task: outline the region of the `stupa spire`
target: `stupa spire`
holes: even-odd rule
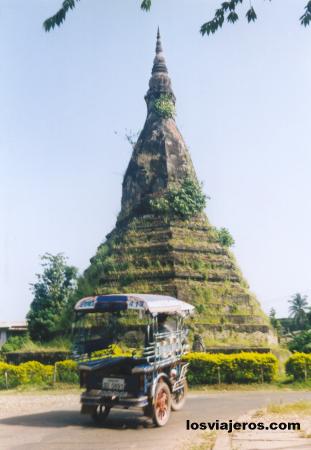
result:
[[[156,49],[156,53],[152,70],[152,74],[159,72],[168,73],[168,72],[163,52],[162,44],[161,40],[160,31],[158,27],[157,34]]]
[[[158,98],[162,95],[169,95],[174,103],[176,99],[171,86],[171,81],[169,76],[167,67],[163,51],[162,44],[159,27],[157,33],[156,46],[155,53],[155,57],[153,62],[152,73],[149,83],[149,89],[145,97],[146,103],[147,101],[148,111],[150,111],[150,106],[154,100]]]
[[[147,105],[147,118],[136,144],[123,180],[122,203],[120,219],[148,213],[148,207],[150,200],[160,197],[167,191],[181,184],[186,177],[196,180],[195,171],[185,143],[178,129],[173,115],[165,116],[156,107],[157,100],[162,100],[168,104],[175,103],[175,99],[163,52],[159,28],[157,34],[155,53],[151,77],[149,83],[149,89],[145,97]]]
[[[157,35],[156,50],[156,54],[161,53],[163,52],[161,40],[160,31],[159,26],[157,30]]]

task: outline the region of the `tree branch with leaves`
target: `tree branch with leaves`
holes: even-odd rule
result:
[[[61,25],[65,20],[68,12],[76,7],[77,2],[81,0],[64,0],[61,7],[57,12],[57,13],[52,16],[44,21],[43,26],[45,30],[45,31],[49,32],[50,30],[55,28],[55,26],[61,26]]]
[[[206,22],[201,26],[200,31],[203,36],[213,34],[223,26],[225,22],[231,23],[233,24],[239,20],[240,8],[250,0],[231,0],[222,2],[216,10],[213,18]],[[64,0],[61,7],[58,12],[43,22],[43,27],[47,32],[53,29],[57,26],[60,27],[65,20],[68,12],[76,7],[76,3],[81,0]],[[304,8],[304,12],[299,19],[301,24],[306,27],[311,23],[311,0],[309,0]],[[257,14],[251,2],[250,1],[245,13],[245,17],[248,23],[257,21]],[[152,0],[143,0],[141,3],[141,9],[148,12],[152,6]]]

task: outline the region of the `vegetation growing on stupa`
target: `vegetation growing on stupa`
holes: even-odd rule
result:
[[[202,212],[206,205],[206,196],[203,191],[201,186],[195,181],[190,178],[185,178],[182,184],[178,187],[171,188],[161,196],[150,200],[150,207],[152,212],[158,215],[169,217],[175,216],[184,220],[189,219]]]
[[[158,99],[155,100],[153,105],[156,113],[159,117],[162,117],[168,119],[168,118],[172,118],[176,115],[175,106],[172,100],[172,99],[171,95],[167,94],[161,94]]]
[[[152,215],[145,215],[131,220],[126,224],[116,227],[104,243],[100,245],[83,277],[86,288],[84,295],[95,294],[103,294],[125,292],[155,293],[175,296],[188,301],[196,306],[197,315],[190,323],[191,335],[198,331],[203,337],[205,344],[214,345],[221,343],[225,345],[260,345],[264,342],[263,338],[269,329],[269,322],[263,313],[257,300],[250,292],[247,284],[237,266],[234,256],[226,246],[221,245],[217,229],[209,224],[204,216],[183,220],[176,218],[166,219]]]
[[[230,247],[234,245],[235,242],[234,239],[227,228],[223,228],[223,227],[218,230],[216,230],[218,235],[218,240],[220,244],[226,247]]]

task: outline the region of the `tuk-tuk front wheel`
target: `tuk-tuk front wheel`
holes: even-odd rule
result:
[[[93,411],[92,417],[93,421],[98,425],[103,425],[105,422],[109,414],[111,408],[105,405],[98,405],[94,412]]]
[[[156,386],[153,404],[153,421],[155,425],[160,427],[166,425],[169,419],[171,411],[171,393],[169,388],[167,384],[163,382],[161,382]]]
[[[172,411],[178,411],[182,409],[183,408],[186,401],[186,397],[188,390],[188,386],[186,381],[184,381],[183,387],[177,391],[172,394],[172,398],[171,407]]]

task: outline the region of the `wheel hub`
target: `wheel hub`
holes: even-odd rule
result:
[[[156,403],[156,407],[158,411],[160,419],[161,418],[162,418],[167,414],[168,406],[168,400],[166,392],[163,390],[161,390],[158,394]]]

